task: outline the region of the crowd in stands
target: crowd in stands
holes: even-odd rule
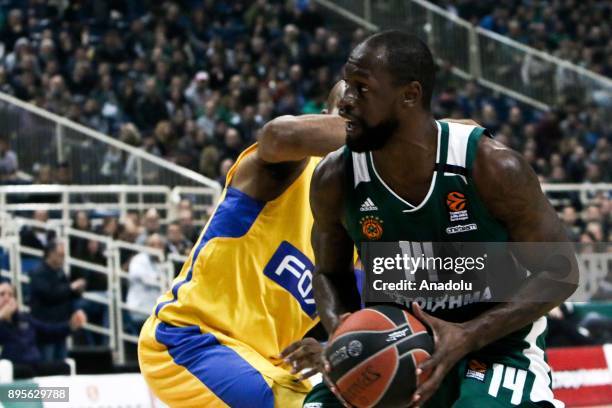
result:
[[[36,316],[34,312],[30,313],[21,312],[16,301],[14,287],[9,283],[3,281],[0,285],[0,343],[2,347],[2,358],[11,361],[13,365],[13,374],[15,378],[30,378],[36,376],[48,375],[69,374],[71,368],[65,363],[66,351],[66,338],[70,333],[79,329],[88,321],[84,311],[78,310],[58,320],[49,320],[47,316]]]
[[[121,248],[119,255],[120,268],[125,274],[121,281],[121,297],[127,308],[122,317],[125,332],[136,335],[165,287],[169,285],[170,274],[178,274],[186,257],[199,237],[200,227],[194,223],[192,203],[184,198],[172,210],[176,217],[164,225],[159,212],[152,208],[143,213],[130,212],[122,219],[114,215],[97,216],[95,212],[81,211],[74,213],[70,227],[79,231],[97,235],[98,239],[70,235],[66,242],[62,242],[48,223],[50,219],[49,211],[41,208],[33,212],[33,226],[24,226],[19,232],[20,244],[26,247],[44,252],[42,257],[22,256],[21,264],[23,271],[30,279],[30,284],[22,286],[23,303],[30,307],[30,313],[23,313],[18,310],[14,287],[6,280],[0,281],[0,333],[1,357],[12,361],[16,378],[67,373],[69,369],[64,361],[67,356],[66,338],[88,322],[101,327],[109,327],[109,308],[101,302],[83,298],[84,293],[103,299],[109,299],[109,276],[87,265],[105,266],[112,261],[103,240],[107,237],[144,248],[139,252],[136,248]],[[79,330],[74,338],[77,345],[94,346],[108,346],[108,337]],[[177,261],[167,270],[167,264],[162,268],[161,258],[154,252],[161,254],[177,254]],[[69,249],[71,257],[84,263],[76,265],[66,263],[66,253]]]
[[[149,2],[136,0],[121,2],[70,1],[66,8],[55,7],[54,3],[12,0],[2,10],[6,18],[1,29],[4,51],[0,64],[0,89],[145,150],[197,171],[223,183],[225,174],[241,150],[256,140],[257,131],[268,120],[278,115],[319,112],[329,90],[339,75],[348,51],[368,33],[359,28],[348,35],[341,35],[326,27],[324,15],[312,1],[213,1]],[[436,114],[473,118],[490,128],[499,138],[525,154],[546,181],[593,182],[611,180],[610,126],[601,110],[570,101],[548,113],[535,111],[512,100],[485,91],[474,82],[460,82],[448,72],[450,67],[441,67],[437,96],[435,100]],[[513,11],[521,22],[533,14],[543,21],[562,19],[565,23],[556,28],[575,40],[586,20],[577,25],[567,23],[587,10],[598,39],[611,38],[605,17],[610,9],[587,2],[568,13],[572,1],[551,2],[549,9],[514,1],[500,2],[491,14],[483,14],[484,2],[466,0],[458,3],[459,14],[470,12],[489,25],[508,25]],[[132,163],[115,150],[109,150],[99,171],[110,174],[122,165],[127,175]],[[17,163],[0,141],[0,170],[7,173]],[[539,39],[525,27],[524,38]],[[593,54],[612,55],[598,48]],[[556,30],[544,29],[544,35],[552,35]],[[42,167],[37,170],[47,173],[49,169]],[[561,8],[565,13],[549,12]]]
[[[194,170],[223,184],[227,173],[242,149],[256,141],[258,130],[274,116],[320,112],[329,90],[338,78],[349,50],[369,34],[361,28],[341,34],[326,26],[324,15],[313,1],[250,0],[116,1],[72,0],[64,2],[5,0],[0,1],[0,90],[109,135],[121,141]],[[522,153],[545,183],[595,183],[612,181],[612,127],[601,109],[572,100],[545,113],[509,98],[486,90],[474,81],[465,82],[451,74],[449,65],[440,67],[433,106],[435,117],[472,118],[492,131],[497,139]],[[545,2],[550,7],[540,7],[538,2],[500,1],[493,10],[485,1],[465,0],[458,2],[438,2],[473,22],[606,75],[611,76],[610,6],[596,1],[577,2],[572,0]],[[162,226],[159,213],[154,208],[143,214],[132,212],[122,219],[113,216],[95,219],[85,210],[74,214],[73,228],[184,255],[188,253],[200,234],[190,202],[180,202],[176,218]],[[610,192],[590,196],[587,205],[575,194],[561,194],[553,197],[571,238],[587,244],[612,241],[612,197]],[[108,283],[103,275],[73,265],[69,279],[54,282],[53,297],[62,293],[63,309],[53,321],[64,325],[60,331],[67,336],[67,327],[82,327],[82,316],[72,320],[76,310],[84,310],[90,322],[105,324],[104,310],[79,298],[82,291],[105,293]],[[129,307],[151,309],[159,293],[155,285],[158,276],[155,256],[124,251],[121,258],[122,269],[130,275],[125,296]],[[19,158],[8,135],[0,135],[0,184],[16,181],[19,170],[31,174],[34,183],[70,184],[70,167],[65,163],[42,163],[34,168],[19,168]],[[63,248],[47,231],[25,228],[21,234],[22,244],[45,250],[45,260],[31,276],[58,279],[58,264]],[[106,264],[105,248],[99,241],[73,238],[69,244],[72,257],[100,265]],[[99,170],[100,174],[129,174],[134,164],[118,150],[108,149]],[[59,358],[65,353],[54,339],[40,343],[40,355]],[[42,303],[50,287],[37,288],[32,284],[32,299]],[[43,210],[34,212],[34,219],[46,223],[49,214]],[[136,329],[145,316],[132,312],[131,319]]]
[[[519,42],[569,61],[605,76],[612,77],[612,5],[609,1],[589,0],[580,1],[574,0],[553,0],[537,1],[505,0],[493,3],[487,0],[433,0],[439,5],[480,27],[496,32]]]

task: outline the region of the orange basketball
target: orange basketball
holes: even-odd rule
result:
[[[424,325],[408,312],[398,307],[389,305],[381,305],[361,310],[351,315],[334,333],[326,349],[325,354],[331,366],[330,378],[336,385],[341,395],[352,405],[359,408],[397,406],[408,406],[416,387],[426,379],[426,373],[421,374],[417,379],[416,372],[417,365],[428,358],[433,353],[434,345],[433,339]]]

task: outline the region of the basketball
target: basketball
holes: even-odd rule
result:
[[[426,372],[416,377],[416,367],[433,353],[434,342],[426,327],[415,317],[401,308],[389,305],[379,305],[356,312],[343,322],[333,335],[324,353],[331,366],[329,377],[336,385],[343,398],[352,405],[359,408],[390,406],[407,406],[411,400],[414,391],[426,378]]]

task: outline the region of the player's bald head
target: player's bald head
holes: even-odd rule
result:
[[[344,94],[346,88],[344,80],[340,80],[333,87],[328,95],[326,102],[325,107],[322,112],[323,113],[338,114],[338,105]]]

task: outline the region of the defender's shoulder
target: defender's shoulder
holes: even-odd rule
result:
[[[315,169],[312,180],[312,189],[321,189],[336,188],[342,185],[345,175],[345,161],[344,146],[330,153],[322,159]]]
[[[310,193],[310,198],[311,208],[316,217],[320,217],[324,214],[340,214],[343,201],[345,173],[345,157],[342,147],[326,156],[317,166],[312,177]]]

